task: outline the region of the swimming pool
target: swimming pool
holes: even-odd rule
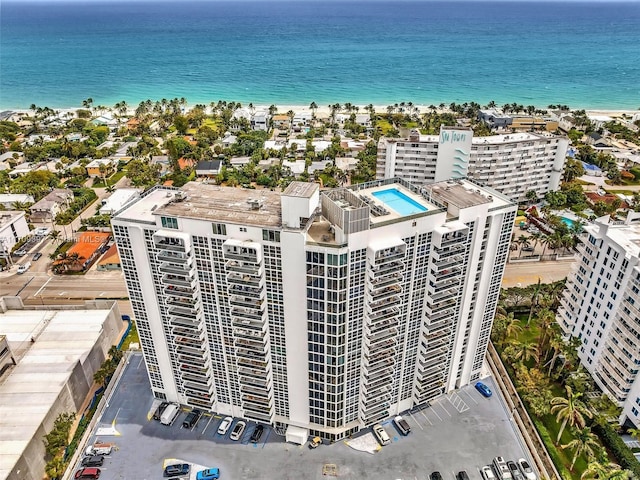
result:
[[[560,219],[561,217],[562,222],[566,224],[569,228],[573,227],[573,226],[575,222],[574,220],[561,216]]]
[[[390,208],[402,216],[415,214],[427,211],[428,209],[395,188],[373,192],[372,196],[384,203],[385,206]]]

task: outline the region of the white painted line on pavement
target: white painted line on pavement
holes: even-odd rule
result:
[[[445,412],[446,413],[451,417],[451,415],[448,411],[444,406],[442,402],[438,402],[438,404]]]
[[[40,295],[43,289],[45,289],[47,285],[52,279],[54,277],[50,277],[40,288],[34,295],[34,297],[36,297]]]
[[[205,426],[205,427],[202,432],[203,436],[204,435],[209,425],[213,419],[215,417],[211,416],[209,419],[209,420]]]
[[[58,296],[61,296],[67,293],[66,291],[63,291],[59,293]]]
[[[431,411],[437,416],[440,421],[442,421],[442,419],[437,413],[434,408],[431,408]]]
[[[419,427],[420,428],[422,429],[420,430],[424,430],[424,429],[421,424],[417,421],[411,412],[409,412],[409,414],[413,419]]]
[[[429,424],[433,426],[433,424],[430,419],[426,416],[422,410],[420,412],[423,417],[429,422]]]
[[[478,404],[478,403],[465,389],[464,393],[476,404]]]

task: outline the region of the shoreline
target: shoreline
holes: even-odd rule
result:
[[[593,108],[570,108],[569,111],[584,110],[587,114],[609,116],[613,117],[630,116],[640,113],[640,109]],[[277,110],[277,114],[283,114],[291,110],[295,112],[310,111],[309,104],[305,105],[301,104],[276,104]],[[117,110],[112,106],[95,105],[90,108],[97,116]],[[34,112],[30,109],[20,108],[8,108],[0,107],[0,112],[5,111],[10,111],[31,116]],[[78,110],[87,110],[87,108],[82,106],[75,107],[51,108],[56,112],[61,113],[74,112]],[[411,108],[418,109],[420,114],[431,112],[430,105],[414,104]],[[330,114],[331,110],[328,105],[319,105],[316,109],[316,114]],[[395,104],[379,105],[373,104],[374,109],[376,113],[387,113],[387,107]],[[255,112],[260,111],[267,111],[271,105],[261,104],[254,104],[253,109]],[[356,113],[368,113],[366,109],[368,105],[358,104],[350,104],[359,109]],[[137,105],[135,106],[129,105],[124,116],[134,116]],[[437,104],[436,113],[442,113],[450,112],[449,105],[455,102],[449,102],[444,109],[440,109]],[[186,113],[196,105],[187,103],[184,108]],[[249,103],[244,103],[240,102],[243,109],[248,109]],[[345,114],[344,109],[340,109],[336,113]],[[546,107],[535,107],[544,110],[551,110]],[[497,105],[494,108],[500,109],[502,105]],[[526,116],[526,112],[520,112],[521,115]],[[210,103],[206,104],[208,112]],[[101,106],[105,108],[96,108]]]

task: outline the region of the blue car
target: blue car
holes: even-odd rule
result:
[[[490,388],[488,386],[481,382],[476,382],[475,387],[484,397],[488,398],[492,396],[492,392]]]
[[[210,468],[210,469],[199,471],[196,476],[196,480],[215,480],[219,479],[219,469],[217,468]]]

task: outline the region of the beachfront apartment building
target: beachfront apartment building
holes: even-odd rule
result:
[[[310,433],[334,441],[470,383],[480,377],[510,243],[517,207],[502,195],[462,179],[417,187],[401,179],[388,179],[320,192],[316,183],[293,182],[282,192],[225,187],[192,182],[179,189],[155,188],[113,216],[112,223],[154,396],[217,413],[271,424],[304,442]]]
[[[423,135],[414,129],[407,138],[401,139],[383,137],[379,140],[376,175],[377,179],[399,177],[417,185],[422,185],[451,178],[468,178],[479,184],[492,188],[516,202],[524,202],[528,191],[534,191],[539,199],[547,193],[558,189],[562,177],[569,140],[565,137],[542,133],[516,133],[479,137],[474,137],[472,128],[442,127],[439,135]]]
[[[625,224],[615,224],[607,217],[600,218],[593,224],[584,227],[583,243],[579,247],[576,259],[568,278],[557,320],[565,336],[579,338],[581,342],[578,352],[581,362],[604,392],[623,409],[620,418],[620,423],[630,422],[640,428],[640,380],[638,373],[640,358],[638,347],[640,340],[640,215],[631,211]]]

